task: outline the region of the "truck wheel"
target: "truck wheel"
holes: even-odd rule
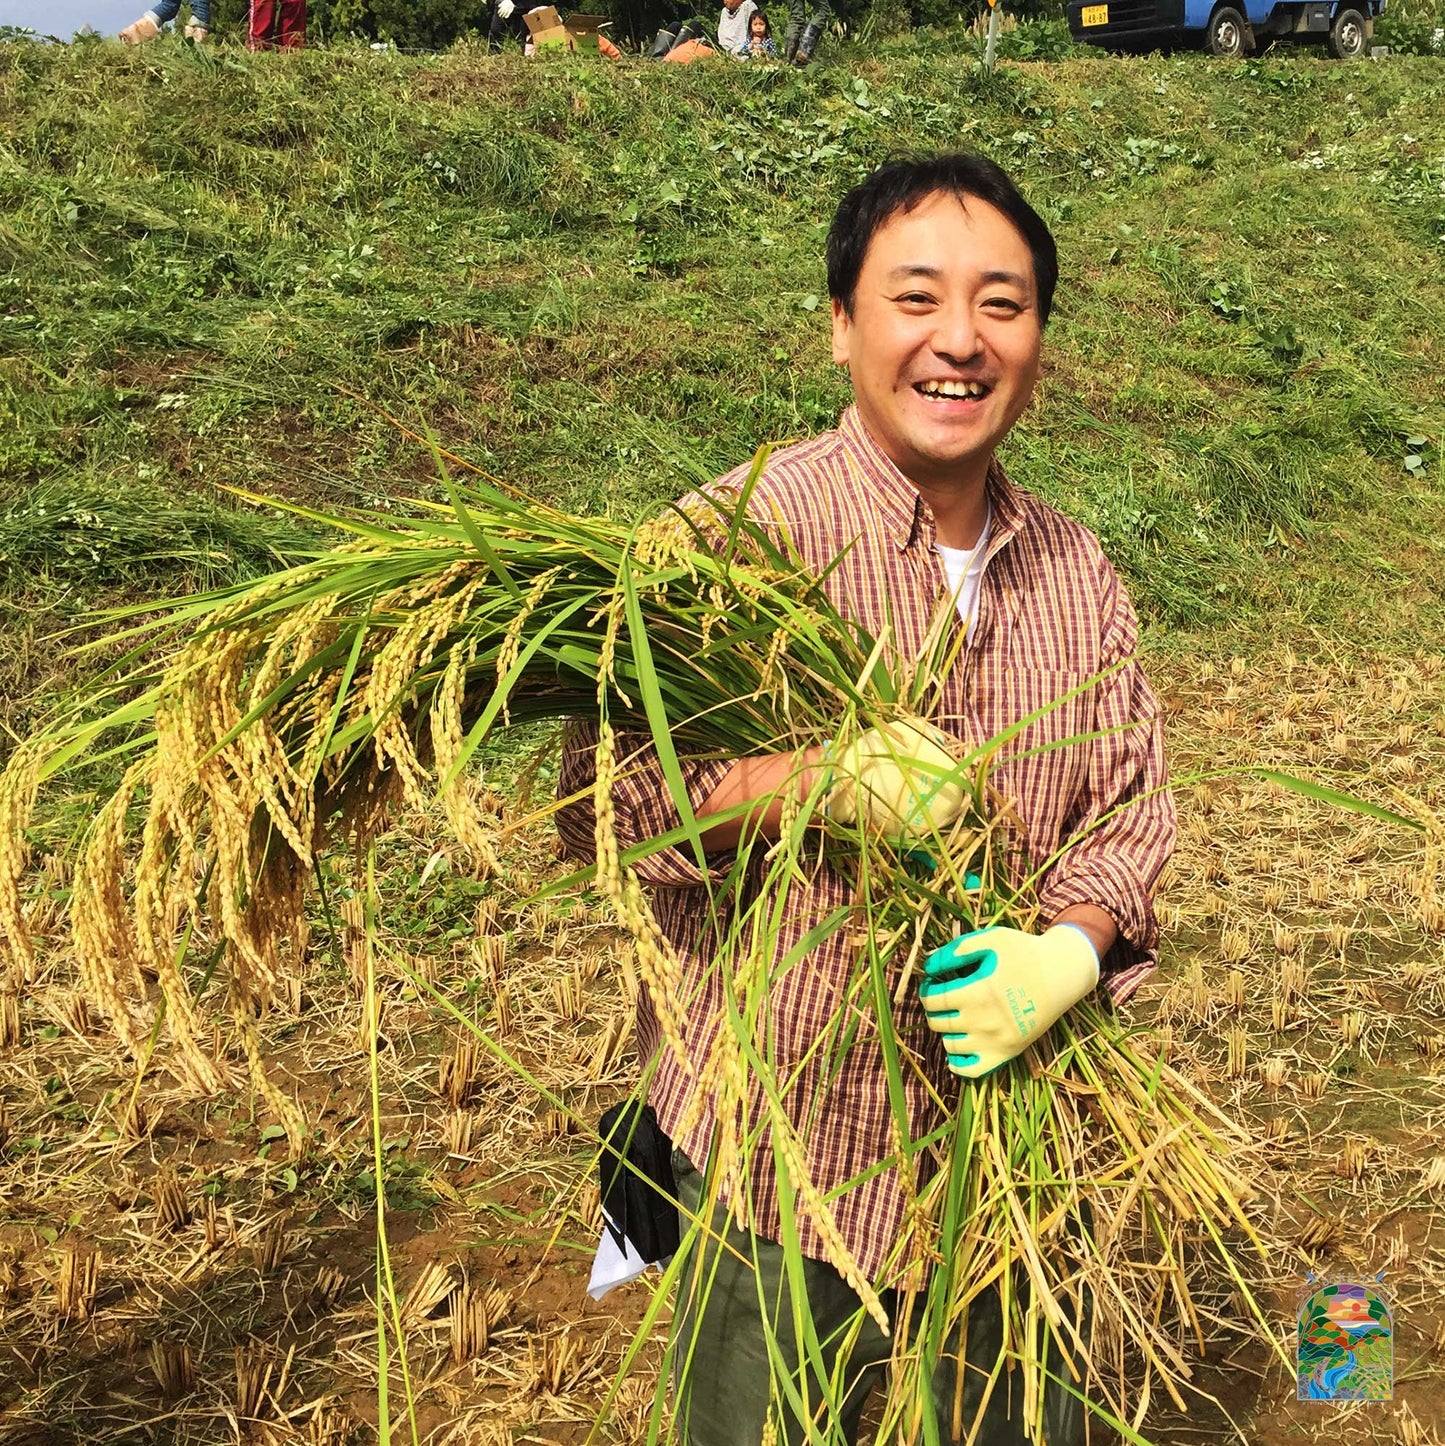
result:
[[[1359,10],[1352,8],[1341,8],[1337,13],[1331,26],[1328,39],[1328,52],[1337,59],[1346,60],[1358,58],[1364,53],[1368,38],[1368,29],[1365,17]]]
[[[1244,18],[1238,10],[1229,6],[1222,6],[1212,14],[1205,36],[1205,47],[1211,55],[1224,58],[1239,58],[1245,53],[1246,28]]]

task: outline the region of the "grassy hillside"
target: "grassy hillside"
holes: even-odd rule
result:
[[[759,444],[828,426],[847,394],[828,358],[821,238],[840,192],[883,157],[920,147],[975,146],[1010,166],[1057,230],[1065,264],[1044,387],[1006,455],[1015,475],[1095,525],[1159,623],[1316,622],[1370,636],[1441,613],[1396,565],[1435,562],[1424,521],[1441,517],[1434,474],[1445,413],[1439,381],[1445,332],[1445,126],[1434,59],[1342,66],[1304,53],[1223,66],[1193,55],[1130,62],[1101,57],[978,76],[969,59],[908,38],[824,72],[524,61],[465,51],[423,61],[347,50],[274,59],[183,48],[0,46],[0,533],[10,604],[79,606],[118,586],[166,589],[265,565],[295,528],[236,512],[225,485],[355,505],[386,505],[428,484],[431,463],[368,405],[386,410],[521,486],[580,507],[628,511],[736,463]],[[1371,604],[1384,575],[1405,617]],[[1299,573],[1300,542],[1325,523]]]

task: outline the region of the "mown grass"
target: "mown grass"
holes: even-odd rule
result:
[[[1398,624],[1369,605],[1383,574],[1441,513],[1435,473],[1445,414],[1438,382],[1445,317],[1445,121],[1437,104],[1439,63],[1424,57],[1345,66],[1294,53],[1223,67],[1195,55],[1127,61],[1103,56],[978,74],[968,38],[897,37],[818,72],[525,61],[466,50],[420,59],[342,49],[276,60],[163,42],[134,53],[107,46],[0,46],[0,513],[23,521],[23,549],[6,532],[7,596],[37,600],[34,578],[64,578],[67,607],[142,587],[164,592],[265,560],[264,521],[235,519],[226,486],[383,507],[429,485],[432,465],[362,398],[552,501],[625,512],[735,464],[759,444],[828,426],[847,396],[828,355],[822,240],[836,198],[875,163],[898,152],[957,145],[985,150],[1012,168],[1058,231],[1065,267],[1041,396],[1006,451],[1015,475],[1095,525],[1157,623],[1304,622],[1382,636]],[[145,527],[104,533],[95,507],[40,513],[35,488],[150,515],[167,498],[180,540],[168,558]],[[1437,596],[1424,592],[1407,626],[1441,617]],[[239,530],[237,548],[196,546],[215,527]]]

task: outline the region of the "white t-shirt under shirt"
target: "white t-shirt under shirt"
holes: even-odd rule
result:
[[[737,55],[746,48],[750,18],[758,8],[753,0],[744,0],[733,12],[723,7],[718,24],[718,35],[720,46],[727,53]]]
[[[978,600],[992,518],[990,511],[975,547],[967,550],[934,545],[944,569],[949,591],[953,595],[959,616],[966,623],[966,638],[971,642],[976,632]]]

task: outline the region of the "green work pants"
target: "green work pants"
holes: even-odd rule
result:
[[[808,25],[816,26],[820,35],[832,14],[831,0],[789,0],[789,15],[784,39],[796,42]]]
[[[760,1446],[771,1407],[778,1446],[794,1446],[807,1440],[804,1425],[773,1403],[768,1347],[761,1319],[760,1296],[768,1302],[778,1344],[791,1369],[796,1369],[791,1296],[782,1247],[729,1226],[725,1207],[714,1208],[711,1237],[701,1237],[703,1256],[698,1288],[702,1302],[689,1299],[695,1262],[685,1260],[679,1290],[674,1369],[678,1421],[685,1446]],[[966,1440],[1003,1337],[998,1295],[989,1292],[975,1301],[968,1318],[962,1420]],[[830,1371],[840,1336],[860,1307],[857,1295],[828,1263],[806,1260],[803,1267],[809,1312]],[[855,1441],[868,1396],[885,1378],[891,1343],[867,1317],[847,1360],[848,1391],[839,1422],[849,1443]],[[1027,1440],[1021,1420],[1021,1394],[1015,1381],[1011,1403],[1009,1373],[1003,1372],[994,1387],[976,1443],[980,1446],[1025,1446]],[[1075,1396],[1051,1383],[1045,1392],[1044,1421],[1047,1446],[1081,1446],[1085,1439],[1083,1404]],[[932,1394],[940,1440],[951,1443],[958,1365],[956,1354],[943,1354],[934,1372]],[[678,1198],[690,1216],[699,1213],[702,1176],[681,1151],[673,1151]],[[1050,1371],[1056,1378],[1071,1379],[1062,1358],[1051,1350]],[[759,1275],[716,1241],[721,1234],[748,1263],[756,1260]],[[815,1383],[808,1393],[813,1406],[823,1395]]]

